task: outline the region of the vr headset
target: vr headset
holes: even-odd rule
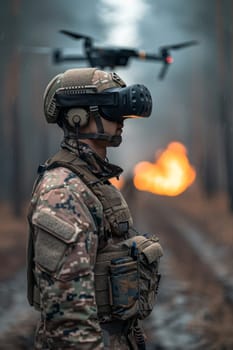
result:
[[[145,117],[149,117],[152,110],[152,99],[149,90],[144,85],[136,84],[122,88],[114,88],[108,89],[100,93],[97,92],[97,88],[93,85],[59,88],[56,92],[54,97],[55,97],[57,107],[68,108],[82,107],[84,108],[88,106],[98,106],[100,115],[104,118],[110,121],[121,121],[126,118]]]

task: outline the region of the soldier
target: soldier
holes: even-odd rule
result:
[[[94,350],[107,349],[145,349],[145,342],[138,322],[147,316],[154,306],[159,279],[158,266],[162,251],[157,238],[153,235],[148,236],[139,234],[133,229],[131,216],[127,205],[120,192],[108,180],[114,177],[118,177],[123,170],[119,167],[109,163],[105,156],[107,147],[120,145],[124,119],[135,116],[149,117],[152,106],[150,93],[145,86],[138,84],[127,87],[120,77],[115,73],[108,73],[94,68],[70,69],[56,76],[47,86],[44,96],[44,112],[48,123],[56,123],[64,130],[64,138],[59,152],[38,169],[39,175],[34,186],[28,216],[30,230],[28,245],[28,300],[41,314],[35,336],[35,349],[61,349]]]

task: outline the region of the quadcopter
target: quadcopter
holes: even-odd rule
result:
[[[158,54],[152,54],[141,50],[124,48],[120,48],[98,47],[93,45],[93,39],[89,36],[72,32],[65,30],[60,30],[61,33],[70,37],[77,40],[84,40],[84,47],[83,45],[85,56],[75,55],[64,55],[61,49],[55,49],[53,53],[53,61],[56,63],[68,62],[77,61],[88,61],[91,67],[98,67],[102,69],[108,68],[113,69],[119,66],[127,66],[131,58],[137,58],[143,60],[158,61],[162,63],[163,65],[159,73],[159,79],[163,79],[167,72],[169,65],[173,63],[173,58],[170,53],[171,50],[175,50],[184,48],[198,44],[198,42],[194,40],[176,44],[172,45],[163,46],[159,48]]]

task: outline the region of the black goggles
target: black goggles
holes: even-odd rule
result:
[[[152,110],[152,100],[150,92],[143,84],[136,84],[122,88],[114,88],[108,89],[98,94],[96,87],[91,85],[87,86],[78,86],[67,88],[61,88],[56,91],[55,96],[57,106],[63,108],[69,108],[93,106],[99,106],[99,111],[102,117],[110,121],[121,121],[126,118],[149,117]]]

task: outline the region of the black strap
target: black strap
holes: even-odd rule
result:
[[[98,106],[90,106],[90,115],[94,117],[97,127],[97,130],[99,134],[104,134],[104,130],[100,115],[99,114]]]

